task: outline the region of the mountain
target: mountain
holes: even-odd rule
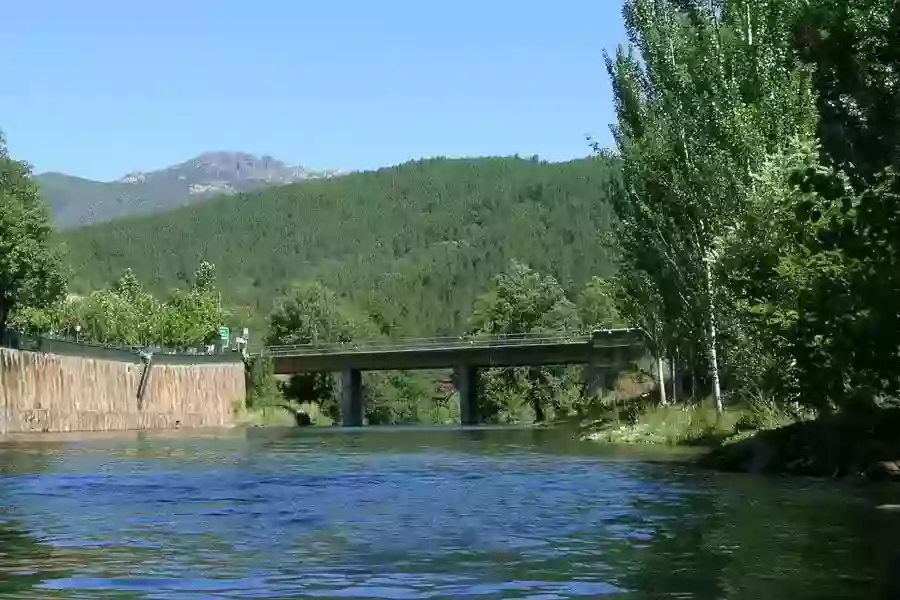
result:
[[[153,214],[219,195],[254,191],[271,185],[281,185],[313,179],[327,178],[339,174],[334,171],[314,171],[287,165],[269,156],[259,157],[241,152],[208,152],[176,165],[156,171],[129,173],[115,182],[99,182],[57,173],[46,173],[35,176],[43,196],[51,205],[53,222],[57,227],[66,228],[107,221],[126,216]]]
[[[252,317],[249,322],[258,332],[275,299],[299,279],[318,280],[353,302],[387,333],[398,335],[450,335],[465,329],[475,297],[515,258],[556,277],[573,298],[591,276],[610,276],[612,268],[605,237],[614,216],[607,200],[620,169],[611,159],[589,158],[559,164],[516,158],[437,159],[410,162],[374,171],[265,189],[240,197],[226,196],[160,214],[105,223],[62,233],[75,275],[71,291],[79,294],[107,286],[129,266],[149,290],[163,294],[182,283],[204,259],[216,264],[220,289],[227,304]]]

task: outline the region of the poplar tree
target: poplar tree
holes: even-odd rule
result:
[[[720,0],[716,1],[628,0],[622,9],[631,46],[605,58],[612,81],[618,121],[612,130],[623,164],[622,192],[613,202],[621,223],[616,233],[621,253],[620,271],[625,292],[644,298],[649,290],[657,300],[647,304],[655,323],[662,347],[672,349],[684,338],[701,340],[717,410],[723,409],[719,372],[720,322],[729,302],[721,268],[723,248],[741,227],[747,200],[753,189],[754,171],[770,156],[805,132],[815,113],[808,73],[793,57],[788,25],[797,9],[794,2],[770,0]],[[631,303],[639,313],[643,303]]]

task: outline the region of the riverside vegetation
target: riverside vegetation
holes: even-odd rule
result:
[[[829,474],[865,470],[879,461],[900,458],[893,409],[900,390],[900,181],[900,5],[893,0],[851,0],[839,3],[822,0],[722,0],[711,2],[631,0],[623,10],[631,47],[606,58],[619,118],[614,132],[623,168],[621,193],[611,195],[617,217],[618,281],[624,291],[623,315],[646,329],[655,352],[691,365],[708,364],[703,374],[716,411],[721,415],[727,403],[753,403],[779,409],[787,417],[808,412],[819,417],[723,446],[709,460],[730,467]]]
[[[418,161],[387,169],[209,201],[163,215],[123,220],[64,233],[75,291],[87,293],[106,286],[128,267],[157,295],[180,283],[201,259],[216,264],[229,310],[271,344],[395,336],[580,329],[625,323],[646,332],[659,391],[656,408],[583,396],[574,369],[508,369],[486,372],[483,414],[488,421],[579,419],[610,440],[718,444],[706,461],[729,468],[828,474],[898,470],[896,401],[900,392],[900,201],[900,9],[894,0],[718,0],[714,1],[628,0],[623,11],[630,44],[606,58],[616,106],[615,151],[599,149],[593,158],[561,164],[514,158]],[[442,373],[367,374],[367,418],[374,423],[453,420],[448,375]],[[36,217],[37,228],[10,227],[2,236],[29,235],[28,256],[7,262],[1,317],[51,305],[62,286],[48,226]],[[251,367],[252,406],[313,401],[326,417],[335,411],[333,379],[326,375],[303,375],[277,384],[263,360]],[[3,184],[28,190],[3,196],[36,207],[32,184],[20,173]]]

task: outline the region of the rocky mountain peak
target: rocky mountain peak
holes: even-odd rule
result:
[[[61,174],[47,174],[38,177],[45,195],[53,206],[54,221],[61,226],[80,225],[135,214],[148,214],[173,208],[215,195],[247,192],[273,185],[280,185],[341,175],[336,171],[313,171],[300,166],[291,166],[266,154],[259,156],[245,152],[227,151],[209,151],[177,164],[154,171],[133,171],[112,182],[99,182],[81,179]]]

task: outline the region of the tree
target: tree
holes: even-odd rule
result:
[[[585,330],[590,331],[597,329],[615,328],[623,326],[623,321],[616,306],[616,288],[614,282],[600,277],[595,276],[589,280],[587,284],[578,297],[577,304],[580,318]]]
[[[135,301],[142,291],[141,286],[131,268],[127,268],[122,275],[117,281],[112,290],[114,292],[127,301]]]
[[[250,360],[247,369],[247,387],[246,406],[250,409],[258,409],[266,406],[279,405],[283,398],[276,379],[272,362],[269,357],[257,355]]]
[[[565,295],[564,291],[555,278],[539,273],[518,260],[512,260],[506,271],[496,276],[490,289],[476,300],[473,312],[471,327],[475,333],[498,334],[515,334],[543,332],[575,331],[578,327],[578,309]]]
[[[270,315],[269,333],[265,342],[269,345],[284,345],[351,342],[356,338],[373,335],[374,330],[370,323],[327,287],[316,281],[306,281],[295,284],[287,296],[277,301],[274,309]]]
[[[182,349],[213,343],[218,337],[218,330],[226,316],[220,305],[217,294],[195,290],[188,291],[177,289],[172,291],[162,308],[161,329],[161,345]]]
[[[806,167],[799,176],[804,194],[798,198],[796,213],[806,235],[798,239],[797,249],[808,275],[796,301],[797,318],[795,351],[798,373],[798,394],[824,412],[838,408],[870,412],[882,398],[900,395],[900,257],[900,81],[900,5],[892,0],[853,0],[837,3],[821,0],[810,2],[798,21],[796,42],[800,53],[814,68],[814,82],[819,95],[821,164]]]
[[[726,317],[731,323],[732,353],[739,390],[748,397],[777,397],[784,403],[800,400],[797,361],[797,345],[800,328],[799,299],[813,289],[817,266],[803,247],[803,240],[815,235],[813,226],[796,217],[797,207],[814,198],[812,194],[803,192],[797,184],[796,174],[817,165],[817,144],[813,134],[792,150],[771,156],[756,174],[754,193],[750,196],[742,228],[727,240],[722,267],[729,275],[727,283],[730,294],[734,300]]]
[[[630,326],[640,330],[645,334],[649,351],[655,360],[660,404],[664,406],[668,404],[665,385],[663,363],[665,350],[668,339],[667,334],[671,329],[672,319],[667,319],[665,315],[666,306],[663,301],[663,290],[658,287],[658,282],[645,270],[623,268],[615,279],[616,286],[616,309]]]
[[[631,45],[639,54],[620,48],[614,58],[607,57],[607,68],[613,83],[618,121],[613,131],[623,164],[623,192],[612,202],[621,224],[616,232],[621,254],[620,271],[644,273],[633,278],[638,290],[646,290],[645,281],[652,281],[659,303],[653,306],[666,347],[676,346],[681,338],[702,338],[717,409],[722,410],[719,371],[720,322],[726,302],[721,267],[723,241],[740,227],[754,173],[766,157],[797,137],[815,116],[808,73],[791,60],[789,24],[798,4],[776,0],[689,1],[661,0],[627,0],[623,11]]]
[[[11,316],[11,324],[28,335],[36,336],[49,335],[72,335],[77,321],[77,304],[66,299],[60,299],[50,305],[43,307],[26,306],[19,309]]]
[[[744,227],[730,241],[731,289],[749,335],[739,345],[746,368],[760,373],[758,379],[786,400],[802,402],[824,414],[839,409],[870,412],[882,398],[900,394],[900,320],[896,308],[900,286],[900,213],[897,209],[900,189],[896,175],[900,154],[900,86],[895,78],[900,66],[900,6],[891,0],[854,0],[838,3],[817,0],[807,4],[794,21],[794,41],[799,56],[811,65],[819,118],[800,139],[796,151],[777,154],[759,171]]]
[[[476,335],[520,334],[544,332],[578,331],[580,324],[577,308],[565,295],[555,278],[538,273],[520,261],[513,260],[506,271],[496,276],[490,289],[477,299],[473,312],[471,330]],[[525,367],[521,368],[491,369],[485,373],[486,389],[481,399],[480,414],[487,419],[513,421],[520,420],[522,408],[531,409],[534,420],[540,422],[546,419],[548,410],[567,412],[573,408],[570,395],[562,393],[572,379],[575,371],[567,368]]]
[[[269,328],[266,345],[292,345],[307,344],[348,343],[358,338],[372,337],[375,333],[374,326],[342,299],[321,283],[314,281],[304,281],[294,285],[288,295],[277,301],[269,319]],[[297,401],[310,401],[319,403],[326,414],[336,420],[339,415],[339,406],[336,396],[338,388],[332,373],[305,373],[293,375],[286,389],[287,394]],[[367,413],[376,409],[370,401],[366,407]]]
[[[32,180],[30,168],[24,163],[13,159],[8,156],[4,138],[0,132],[0,338],[5,331],[9,318],[15,311],[31,307],[47,307],[66,293],[66,275],[63,269],[59,250],[51,241],[52,234],[47,207],[39,196],[37,186]]]
[[[216,276],[215,265],[206,261],[202,261],[199,266],[194,275],[194,289],[201,292],[216,292]]]

